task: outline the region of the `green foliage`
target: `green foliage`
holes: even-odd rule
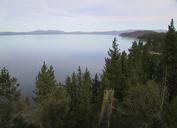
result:
[[[176,128],[177,126],[177,97],[175,97],[172,101],[167,107],[167,109],[165,113],[166,123],[167,121],[168,127],[169,128]]]
[[[144,71],[146,74],[147,79],[149,80],[153,80],[159,83],[161,83],[162,80],[161,79],[163,76],[163,71],[161,59],[161,48],[162,42],[147,41],[147,42],[144,46],[143,50],[144,66]]]
[[[131,86],[128,90],[127,95],[122,103],[122,104],[119,105],[117,114],[118,122],[114,125],[118,125],[119,127],[128,128],[149,128],[152,122],[154,117],[158,116],[160,113],[161,98],[159,86],[155,83],[153,82],[149,82],[145,85],[139,85],[141,84]]]
[[[67,127],[76,127],[80,128],[84,127],[87,128],[91,127],[91,119],[92,119],[91,115],[91,111],[92,105],[91,106],[92,97],[92,93],[91,89],[92,85],[92,81],[90,76],[90,72],[86,69],[84,73],[82,73],[80,66],[77,73],[78,74],[73,73],[71,78],[68,77],[67,80],[67,89],[71,100],[70,103],[70,114],[68,117],[68,122],[70,122],[69,126]]]
[[[68,115],[69,108],[68,103],[69,105],[69,98],[67,93],[64,87],[58,84],[56,80],[55,79],[54,71],[51,65],[49,68],[48,68],[44,61],[44,63],[41,69],[41,70],[38,75],[36,81],[36,88],[35,92],[36,96],[35,98],[36,104],[36,113],[34,113],[36,124],[42,128],[51,128],[65,127],[66,123],[67,113]]]
[[[58,85],[59,85],[55,79],[54,71],[52,66],[51,66],[48,68],[46,64],[44,63],[46,62],[44,62],[40,72],[39,73],[36,79],[36,87],[35,92],[36,96],[35,99],[37,103],[41,104],[44,102],[42,101],[49,97],[51,93],[55,90]]]
[[[69,98],[67,94],[65,89],[61,87],[59,87],[54,90],[54,91],[50,93],[50,96],[45,99],[44,100],[42,105],[37,106],[36,119],[36,124],[41,127],[44,128],[65,128],[67,120],[66,119],[69,109]]]
[[[18,97],[19,95],[19,90],[17,90],[18,85],[17,82],[16,78],[11,78],[7,69],[3,68],[0,72],[0,101],[8,100],[8,101]]]
[[[128,61],[129,61],[128,65],[129,63],[128,69],[129,67],[129,82],[132,84],[142,84],[146,82],[146,74],[144,70],[144,55],[143,46],[143,42],[141,42],[141,41],[137,43],[138,42],[134,41],[132,46],[129,50],[130,54],[129,52]]]
[[[163,48],[163,59],[164,73],[167,80],[166,84],[167,84],[169,92],[169,100],[173,99],[173,97],[177,96],[177,78],[176,80],[177,76],[177,36],[176,31],[174,25],[173,19],[172,18],[171,23],[169,26],[169,29],[166,35],[165,42]]]
[[[121,84],[123,79],[122,78],[126,76],[123,76],[122,71],[126,68],[122,69],[122,65],[126,64],[125,63],[125,61],[126,57],[122,57],[121,59],[121,54],[119,49],[118,46],[116,38],[114,38],[112,45],[112,49],[109,49],[108,54],[109,58],[108,56],[105,60],[105,64],[102,81],[103,81],[103,85],[105,89],[110,89],[108,88],[115,89],[115,97],[119,99],[118,100],[122,101],[123,99],[124,88],[125,88],[123,84]]]
[[[20,90],[19,92],[17,81],[15,78],[11,78],[7,69],[3,68],[0,72],[1,72],[0,75],[0,127],[5,128],[21,128],[19,127],[28,128],[33,128],[34,125],[32,120],[30,120],[31,115],[29,114],[30,108],[30,106],[26,100],[20,95]]]
[[[95,128],[99,127],[98,126],[99,118],[100,114],[100,110],[102,103],[102,91],[103,93],[101,83],[99,76],[96,74],[93,80],[92,85],[92,89],[91,87],[92,93],[91,108],[91,116],[92,114],[91,119],[92,127]]]

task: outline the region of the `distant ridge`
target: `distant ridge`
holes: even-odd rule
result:
[[[124,32],[120,34],[120,36],[125,37],[140,38],[145,38],[150,36],[159,35],[159,34],[162,35],[166,33],[166,31],[162,30],[156,30],[158,31],[150,30],[139,30],[135,31],[129,32]]]
[[[86,32],[78,31],[68,32],[57,30],[35,30],[37,31],[23,32],[0,32],[0,36],[5,35],[47,35],[62,34],[75,34],[75,35],[79,34],[77,35],[81,34],[96,35],[123,35],[124,37],[123,32],[124,34],[126,33],[130,33],[135,31],[137,30],[129,30],[115,31],[117,30],[113,31],[100,31]]]
[[[37,31],[23,32],[0,32],[0,35],[38,35],[51,34],[65,34],[65,32],[64,31],[54,30],[45,30],[47,31],[41,30],[35,30]]]
[[[100,31],[88,32],[76,31],[72,32],[68,32],[57,30],[35,30],[37,31],[23,32],[0,32],[0,35],[47,35],[62,34],[88,34],[92,35],[90,34],[95,35],[118,35],[124,31]]]

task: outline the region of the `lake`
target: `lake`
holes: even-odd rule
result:
[[[77,70],[79,65],[83,69],[87,67],[91,72],[92,76],[96,73],[101,73],[103,69],[104,65],[104,59],[107,55],[107,50],[111,47],[114,36],[117,38],[119,45],[121,51],[125,50],[127,51],[131,46],[134,39],[111,35],[19,35],[17,36],[0,36],[0,68],[5,67],[9,70],[10,74],[18,79],[18,83],[20,83],[20,87],[24,95],[28,96],[32,96],[32,90],[34,89],[35,79],[44,61],[45,61],[47,65],[51,65],[54,67],[56,78],[59,81],[63,83],[68,75],[69,76],[72,72]]]

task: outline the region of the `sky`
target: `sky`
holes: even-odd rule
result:
[[[0,0],[0,31],[21,31],[44,30],[52,30],[75,31],[106,31],[115,30],[138,29],[167,29],[167,25],[169,24],[171,18],[173,18],[177,27],[177,0]]]

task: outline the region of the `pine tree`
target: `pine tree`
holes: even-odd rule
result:
[[[68,126],[66,126],[70,128],[72,127],[83,128],[83,127],[87,128],[91,127],[92,123],[91,125],[91,107],[92,93],[91,89],[92,85],[92,81],[90,75],[90,73],[87,68],[83,74],[80,67],[79,67],[77,73],[73,73],[70,79],[68,76],[66,84],[69,95],[71,100],[70,103],[70,111],[68,117],[68,122],[70,122]]]
[[[37,108],[36,118],[36,122],[40,127],[45,128],[65,128],[67,125],[67,117],[69,110],[69,99],[68,95],[66,91],[63,87],[59,86],[52,92],[51,92],[50,96],[43,100],[43,104],[42,105],[38,105]]]
[[[163,56],[164,68],[164,72],[165,76],[163,76],[167,78],[166,85],[168,86],[169,94],[169,100],[173,99],[174,96],[177,96],[177,36],[176,31],[174,25],[173,19],[172,18],[171,23],[168,28],[168,31],[166,35],[165,42],[163,49]]]
[[[52,66],[48,67],[44,62],[42,67],[36,79],[36,87],[35,91],[36,97],[35,96],[36,105],[35,109],[36,109],[35,117],[36,123],[39,126],[43,128],[58,128],[56,127],[64,128],[66,125],[66,120],[69,109],[69,97],[67,92],[65,88],[61,84],[57,83],[56,79],[55,78],[54,71]],[[70,80],[68,78],[68,84],[70,84]]]
[[[150,127],[152,124],[153,119],[159,116],[160,115],[161,117],[160,112],[161,98],[159,85],[158,85],[152,81],[150,81],[146,83],[148,84],[143,85],[137,84],[139,85],[133,85],[128,89],[127,94],[123,102],[118,106],[117,111],[117,121],[114,125],[115,127],[130,128],[150,128]]]
[[[128,86],[128,75],[129,71],[128,66],[128,56],[126,52],[124,50],[121,55],[121,84],[123,88],[122,89],[122,95],[125,96],[126,94],[125,93]]]
[[[11,78],[7,69],[3,68],[0,72],[0,101],[3,100],[1,101],[5,100],[9,100],[8,101],[12,99],[18,98],[20,93],[18,89],[17,79],[15,78]]]
[[[30,108],[29,102],[28,102],[23,98],[19,89],[19,84],[17,84],[17,79],[13,77],[11,77],[7,69],[3,68],[0,72],[0,127],[5,128],[16,128],[20,127],[27,128],[34,128],[35,125],[33,123],[31,119],[30,112],[31,109]]]
[[[68,77],[66,80],[66,85],[67,91],[70,97],[70,110],[71,112],[75,110],[77,107],[78,100],[79,98],[79,94],[78,96],[79,89],[77,83],[77,79],[76,74],[74,71],[71,77],[72,78]]]
[[[104,88],[111,88],[115,90],[115,97],[118,98],[119,101],[122,101],[123,97],[122,90],[124,87],[122,87],[121,82],[121,54],[119,49],[118,46],[116,38],[114,38],[112,45],[112,49],[109,49],[108,54],[109,57],[105,58],[105,64],[102,81],[103,83]]]
[[[80,99],[79,99],[81,104],[80,105],[79,104],[80,108],[78,108],[84,112],[80,112],[82,113],[83,127],[87,128],[91,127],[91,117],[94,115],[90,115],[93,113],[91,113],[91,109],[92,103],[91,105],[92,96],[91,85],[92,87],[92,82],[91,78],[90,73],[87,68],[86,69],[83,75],[83,83],[80,88],[80,94],[79,92]]]
[[[169,103],[165,112],[165,117],[168,128],[176,128],[177,126],[177,120],[176,122],[177,118],[177,97],[174,97],[171,103],[170,104]]]
[[[37,103],[42,103],[44,99],[45,100],[47,97],[51,96],[50,95],[55,89],[58,85],[57,81],[55,79],[54,71],[52,66],[51,65],[49,69],[46,64],[44,63],[46,62],[44,62],[40,72],[39,73],[36,79],[36,87],[35,92],[36,96],[35,99]]]
[[[78,86],[81,86],[82,84],[82,79],[83,81],[82,77],[83,73],[82,75],[81,67],[79,65],[77,77],[78,81]]]
[[[144,46],[143,50],[144,66],[144,70],[146,74],[148,80],[153,80],[159,83],[161,82],[162,74],[163,74],[162,71],[161,52],[159,47],[158,50],[155,48],[154,49],[154,45],[157,43],[152,41],[147,41],[147,42]]]
[[[98,74],[96,74],[93,80],[92,85],[92,100],[93,104],[97,104],[100,103],[100,102],[101,98],[100,100],[101,96],[101,82],[99,78]]]
[[[135,84],[133,85],[140,83],[138,84],[142,84],[146,82],[146,75],[144,69],[144,63],[143,48],[143,42],[139,41],[138,43],[135,41],[132,46],[129,50],[128,60],[129,76],[129,81],[131,84]]]
[[[100,79],[98,75],[99,74],[96,74],[93,80],[91,81],[93,81],[92,84],[92,90],[91,88],[92,92],[92,98],[91,103],[92,107],[91,111],[92,115],[91,118],[92,116],[91,122],[92,120],[92,128],[97,128],[98,126],[99,119],[100,115],[100,113],[102,102],[102,88]]]

